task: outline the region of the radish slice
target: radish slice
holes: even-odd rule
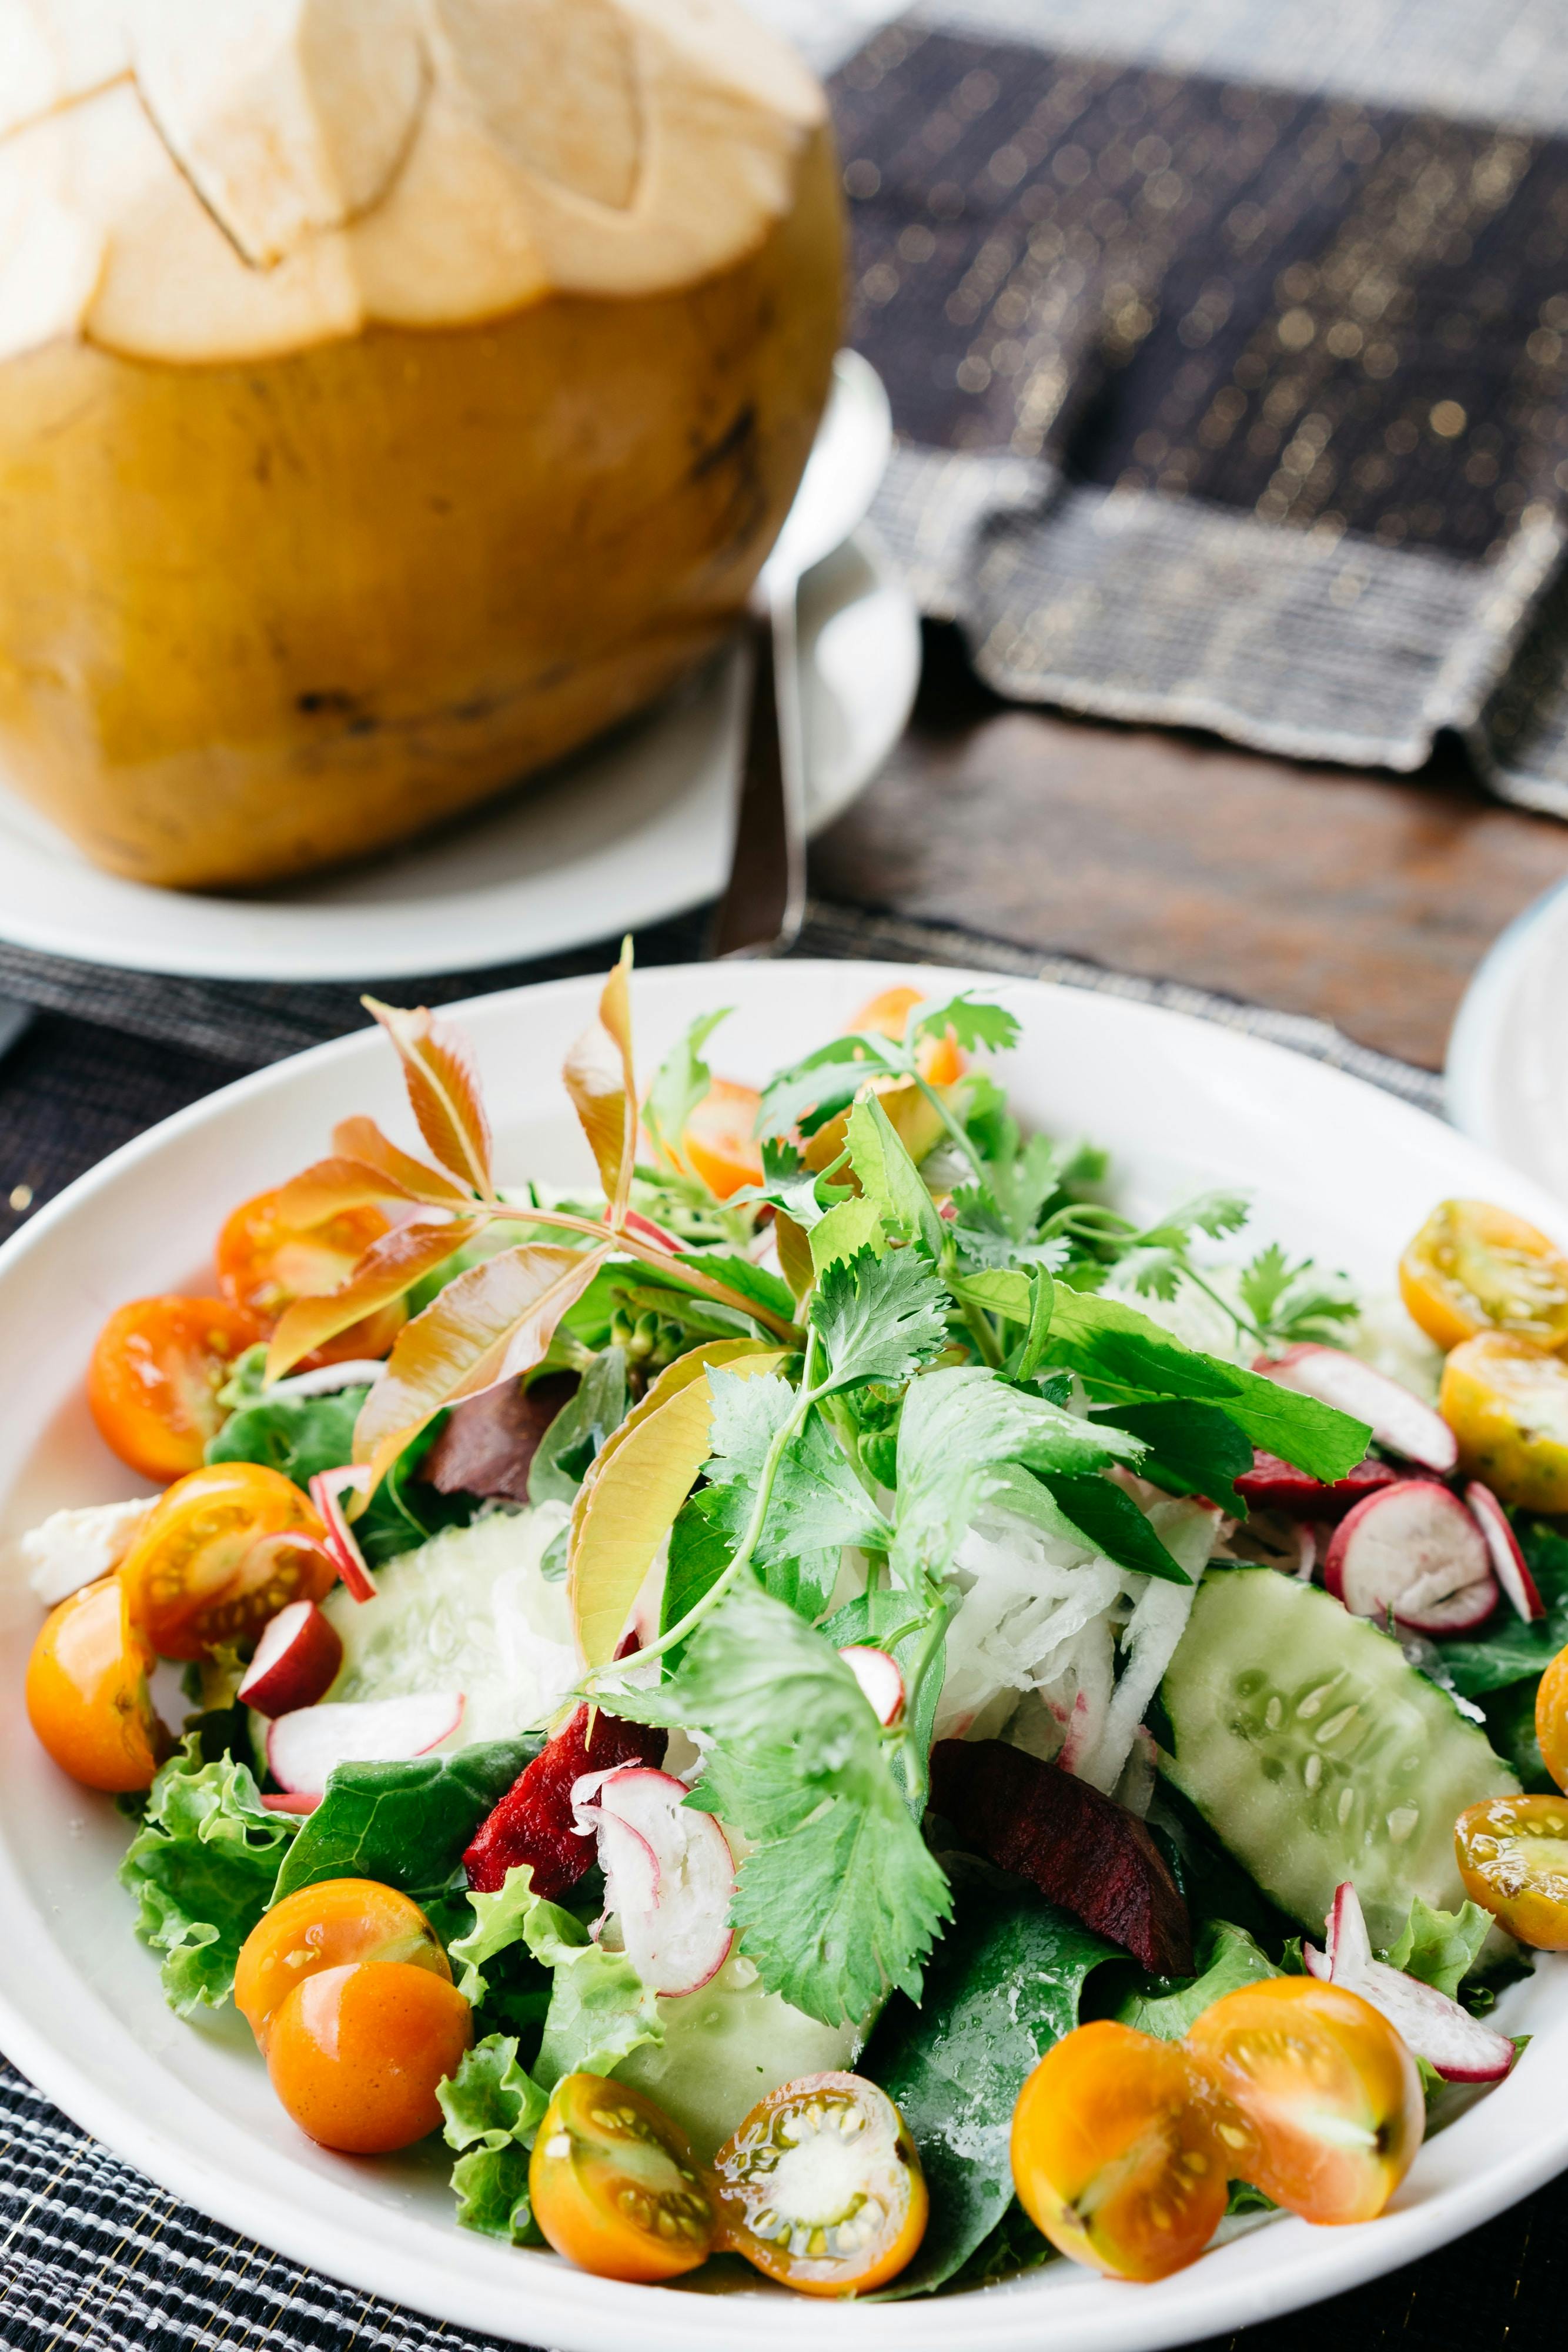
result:
[[[1479,1525],[1498,1582],[1518,1615],[1527,1622],[1542,1619],[1546,1613],[1545,1605],[1524,1559],[1512,1527],[1498,1497],[1489,1486],[1473,1480],[1465,1487],[1465,1499]]]
[[[885,1727],[894,1722],[903,1711],[905,1695],[902,1673],[891,1654],[876,1647],[855,1644],[840,1649],[839,1655],[850,1668],[879,1722]]]
[[[627,1210],[623,1218],[626,1229],[656,1244],[672,1255],[677,1255],[684,1245],[678,1239],[644,1215],[633,1210]]]
[[[1490,1615],[1500,1598],[1481,1529],[1450,1490],[1429,1479],[1411,1479],[1378,1492],[1355,1507],[1336,1529],[1324,1563],[1325,1588],[1354,1614],[1381,1620],[1391,1611],[1399,1623],[1423,1634],[1453,1634],[1474,1630]]]
[[[585,1776],[572,1789],[574,1818],[598,1831],[609,1907],[617,1914],[626,1954],[645,1984],[661,1995],[677,1997],[699,1990],[723,1965],[734,1940],[727,1916],[735,1888],[735,1864],[726,1834],[713,1816],[687,1806],[685,1783],[660,1770],[632,1765],[604,1775]],[[653,1864],[652,1878],[635,1851],[640,1846]]]
[[[320,1795],[315,1792],[294,1794],[268,1792],[262,1795],[260,1801],[263,1808],[272,1811],[303,1817],[308,1816],[314,1811],[321,1801]]]
[[[274,1778],[288,1794],[321,1794],[335,1766],[345,1762],[407,1760],[432,1750],[458,1728],[465,1704],[462,1694],[436,1693],[357,1703],[330,1703],[298,1709],[273,1721],[267,1738],[267,1761]]]
[[[313,1397],[334,1393],[347,1387],[375,1384],[387,1370],[383,1360],[345,1360],[286,1377],[265,1387],[266,1400],[292,1397]]]
[[[336,1629],[316,1602],[303,1600],[287,1605],[266,1625],[251,1664],[236,1689],[236,1700],[272,1718],[300,1708],[313,1706],[326,1695],[342,1664],[343,1644]]]
[[[309,1481],[309,1494],[325,1524],[325,1544],[349,1592],[359,1602],[374,1599],[377,1589],[339,1497],[345,1492],[365,1492],[370,1479],[369,1468],[350,1465],[314,1475]]]
[[[1280,1359],[1259,1358],[1252,1369],[1285,1387],[1316,1398],[1369,1424],[1375,1441],[1405,1457],[1446,1476],[1455,1469],[1458,1457],[1457,1439],[1438,1412],[1390,1377],[1342,1350],[1312,1342],[1290,1347]]]
[[[1480,2083],[1500,2080],[1510,2072],[1517,2054],[1512,2042],[1471,2015],[1444,1992],[1374,1958],[1364,1919],[1354,1885],[1347,1881],[1338,1888],[1327,1920],[1329,1950],[1322,1954],[1308,1944],[1302,1947],[1307,1973],[1357,1993],[1385,2016],[1416,2055],[1427,2061],[1447,2082]]]

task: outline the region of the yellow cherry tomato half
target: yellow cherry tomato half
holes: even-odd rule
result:
[[[691,1115],[681,1139],[680,1152],[694,1173],[718,1199],[725,1200],[745,1186],[760,1182],[763,1174],[761,1149],[753,1130],[762,1099],[756,1089],[724,1079],[716,1079]]]
[[[592,2274],[631,2283],[655,2284],[699,2267],[714,2246],[715,2213],[712,2195],[683,2132],[653,2101],[631,2086],[580,2072],[564,2077],[554,2088],[529,2160],[529,2197],[538,2227],[556,2252]]]
[[[435,2130],[443,2121],[436,2087],[457,2069],[474,2037],[470,2005],[446,1979],[426,1966],[393,1961],[365,1961],[334,1966],[308,1975],[288,1992],[267,2023],[264,2047],[269,2077],[282,2105],[300,2129],[322,2146],[348,2154],[383,2154],[410,2145]]]
[[[324,1295],[340,1287],[365,1251],[389,1230],[388,1221],[375,1207],[353,1207],[307,1228],[292,1224],[280,1214],[278,1192],[270,1191],[252,1198],[232,1213],[219,1234],[215,1254],[220,1285],[225,1296],[255,1315],[269,1334],[288,1307],[300,1297]],[[386,1356],[407,1316],[400,1300],[351,1326],[300,1360],[296,1370],[312,1369],[332,1362]]]
[[[1547,1770],[1559,1788],[1568,1791],[1568,1649],[1563,1649],[1549,1664],[1537,1687],[1534,1715],[1536,1736]]]
[[[1568,1798],[1534,1794],[1496,1797],[1467,1809],[1455,1826],[1456,1854],[1467,1895],[1493,1915],[1504,1929],[1532,1948],[1568,1952]]]
[[[217,1391],[229,1376],[234,1359],[263,1338],[263,1328],[252,1314],[226,1300],[169,1296],[132,1301],[112,1314],[96,1340],[89,1369],[87,1399],[99,1431],[116,1455],[143,1476],[163,1483],[200,1467],[206,1445],[226,1417],[216,1401]]]
[[[160,1657],[199,1661],[219,1643],[253,1640],[285,1604],[301,1599],[321,1601],[336,1580],[337,1568],[324,1547],[322,1522],[306,1496],[280,1473],[259,1465],[213,1464],[174,1483],[157,1502],[117,1572],[124,1587],[132,1623]]]
[[[1568,1344],[1568,1259],[1544,1234],[1514,1213],[1483,1202],[1451,1200],[1440,1203],[1406,1248],[1399,1268],[1400,1291],[1408,1312],[1424,1331],[1445,1351],[1484,1331],[1500,1330],[1550,1350]]]
[[[311,1975],[353,1963],[399,1964],[423,1968],[450,1983],[451,1970],[444,1948],[425,1915],[405,1894],[373,1880],[345,1878],[317,1882],[288,1895],[264,1914],[241,1948],[235,1977],[234,2000],[263,2046],[271,2019],[295,1988]]]
[[[1236,2157],[1234,2168],[1264,2194],[1313,2223],[1342,2224],[1370,2220],[1381,2212],[1414,2160],[1424,2135],[1425,2103],[1416,2063],[1395,2028],[1359,1994],[1315,1979],[1289,1977],[1249,1985],[1223,1997],[1196,2021],[1186,2042],[1251,2133],[1254,2147]]]
[[[713,2160],[722,2243],[765,2274],[799,2292],[821,2297],[865,2293],[886,2284],[905,2268],[922,2242],[928,2216],[928,2197],[918,2155],[898,2108],[877,2085],[852,2073],[833,2072],[797,2079],[768,2095],[755,2106]]]
[[[1217,2105],[1207,2080],[1181,2048],[1108,2020],[1078,2027],[1046,2053],[1027,2081],[1014,2108],[1010,2159],[1017,2194],[1033,2222],[1061,2252],[1112,2276],[1146,2281],[1162,2278],[1197,2259],[1224,2216],[1228,2200],[1228,2152],[1216,2135]],[[1232,2126],[1238,2147],[1248,2145],[1244,2129]]]
[[[26,1706],[34,1731],[54,1761],[76,1780],[106,1793],[131,1792],[148,1788],[172,1741],[154,1712],[146,1684],[153,1655],[132,1626],[119,1578],[112,1575],[74,1592],[52,1612],[34,1644],[25,1683]]]
[[[1568,1361],[1512,1336],[1492,1331],[1464,1341],[1447,1358],[1438,1404],[1458,1444],[1460,1463],[1468,1474],[1484,1481],[1506,1502],[1550,1514],[1568,1511]]]

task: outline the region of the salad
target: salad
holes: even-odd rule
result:
[[[1520,2053],[1492,2019],[1497,1996],[1568,1924],[1568,1263],[1539,1232],[1487,1203],[1442,1202],[1404,1255],[1397,1302],[1370,1303],[1274,1243],[1245,1248],[1246,1199],[1212,1192],[1147,1224],[1119,1211],[1103,1153],[1019,1128],[999,1076],[1019,1027],[1003,1003],[893,990],[758,1091],[710,1074],[711,1015],[639,1087],[626,950],[562,1074],[598,1171],[591,1187],[500,1170],[466,1043],[429,1013],[369,1004],[402,1064],[422,1154],[349,1115],[312,1168],[236,1208],[216,1240],[214,1295],[131,1301],[98,1339],[87,1389],[104,1441],[157,1492],[53,1516],[21,1543],[46,1619],[26,1672],[29,1718],[54,1763],[128,1815],[127,1910],[181,2016],[235,2001],[287,2115],[326,2148],[380,2157],[444,2134],[458,2226],[648,2284],[728,2261],[810,2295],[910,2294],[986,2284],[1061,2254],[1133,2280],[1196,2260],[1228,2215],[1283,2207],[1322,2224],[1376,2216],[1462,2086],[1500,2081]]]

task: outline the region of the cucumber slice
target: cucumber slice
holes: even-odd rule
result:
[[[1337,1885],[1354,1881],[1375,1948],[1386,1949],[1397,1939],[1416,1894],[1435,1907],[1457,1911],[1465,1898],[1454,1855],[1454,1822],[1468,1805],[1519,1788],[1514,1775],[1442,1690],[1408,1665],[1396,1642],[1320,1590],[1265,1568],[1212,1571],[1205,1578],[1161,1689],[1174,1743],[1161,1768],[1262,1887],[1305,1927],[1320,1934]]]

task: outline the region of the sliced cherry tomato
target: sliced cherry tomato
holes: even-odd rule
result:
[[[220,1232],[215,1251],[220,1285],[226,1297],[253,1313],[269,1333],[295,1299],[330,1292],[341,1286],[367,1248],[389,1230],[387,1218],[371,1206],[346,1210],[310,1228],[288,1224],[279,1213],[277,1191],[257,1195],[234,1211]],[[330,1363],[387,1355],[407,1315],[401,1300],[351,1326],[301,1360],[297,1370]]]
[[[117,1794],[147,1789],[172,1741],[154,1712],[146,1685],[153,1656],[132,1626],[118,1576],[79,1589],[52,1612],[35,1643],[26,1677],[26,1705],[34,1731],[60,1769],[88,1787]]]
[[[847,1025],[849,1032],[868,1032],[903,1042],[911,1012],[925,1001],[923,991],[905,986],[884,991],[866,1003]],[[916,1063],[922,1076],[933,1087],[951,1086],[963,1075],[968,1064],[950,1031],[938,1037],[923,1037],[917,1049]]]
[[[1440,1409],[1458,1442],[1460,1464],[1469,1475],[1483,1480],[1504,1501],[1547,1513],[1568,1512],[1568,1361],[1511,1335],[1490,1331],[1456,1346],[1445,1364],[1439,1397]]]
[[[715,2211],[709,2190],[683,2132],[652,2100],[632,2087],[592,2074],[576,2073],[557,2084],[535,2142],[529,2167],[529,2196],[538,2227],[557,2252],[595,2276],[652,2284],[695,2269],[706,2260],[714,2244]]]
[[[89,1368],[88,1402],[100,1433],[118,1456],[146,1477],[163,1483],[201,1466],[206,1444],[225,1419],[215,1395],[228,1377],[234,1359],[265,1337],[262,1326],[247,1309],[225,1300],[169,1296],[130,1302],[109,1318],[95,1345]]]
[[[1568,1345],[1568,1259],[1544,1234],[1514,1213],[1482,1202],[1454,1200],[1440,1203],[1409,1244],[1400,1263],[1400,1289],[1407,1310],[1425,1332],[1445,1351],[1484,1331],[1500,1330],[1549,1349]]]
[[[199,1661],[219,1643],[252,1640],[285,1604],[299,1599],[321,1601],[336,1580],[338,1569],[325,1547],[323,1523],[306,1496],[278,1471],[248,1463],[211,1464],[177,1482],[159,1499],[116,1572],[124,1586],[132,1622],[160,1657]]]
[[[1148,2281],[1164,2277],[1197,2258],[1223,2217],[1228,2200],[1228,2154],[1215,2135],[1215,2104],[1207,2083],[1180,2047],[1103,2020],[1077,2028],[1050,2050],[1030,2075],[1014,2108],[1010,2158],[1017,2194],[1031,2220],[1062,2253],[1113,2276]]]
[[[722,2243],[768,2276],[808,2295],[834,2296],[871,2291],[886,2284],[905,2268],[922,2242],[928,2216],[928,2196],[918,2156],[899,2109],[878,2086],[854,2074],[833,2072],[800,2078],[771,2093],[753,2108],[713,2161]]]
[[[406,1895],[374,1880],[346,1878],[314,1883],[284,1898],[266,1913],[243,1945],[235,1969],[234,2002],[263,2045],[270,2021],[289,1993],[308,1976],[351,1963],[402,1964],[427,1969],[450,1983],[451,1970],[444,1948],[425,1915]]]
[[[1560,1652],[1545,1671],[1537,1688],[1534,1714],[1536,1736],[1546,1769],[1559,1788],[1568,1791],[1568,1648]]]
[[[1314,2223],[1337,2224],[1370,2220],[1381,2212],[1414,2160],[1424,2134],[1425,2103],[1416,2063],[1395,2028],[1364,1999],[1343,1988],[1305,1978],[1286,1977],[1249,1985],[1223,1997],[1201,2015],[1187,2035],[1186,2047],[1203,2063],[1253,2137],[1251,2149],[1236,2149],[1230,2168],[1275,2201]]]
[[[760,1145],[753,1133],[761,1098],[756,1089],[717,1078],[690,1117],[681,1139],[681,1152],[695,1174],[722,1201],[747,1184],[759,1183],[763,1173]]]
[[[346,2153],[382,2154],[411,2145],[437,2128],[443,2120],[436,2087],[457,2069],[473,2039],[472,2010],[448,1979],[427,1966],[388,1960],[341,1964],[309,1974],[289,1991],[270,2018],[264,2044],[268,2074],[281,2104],[298,2127],[323,2146]]]
[[[1568,1952],[1568,1801],[1556,1795],[1499,1796],[1467,1809],[1455,1826],[1456,1849],[1461,1879],[1468,1894],[1521,1941],[1537,1949]]]

